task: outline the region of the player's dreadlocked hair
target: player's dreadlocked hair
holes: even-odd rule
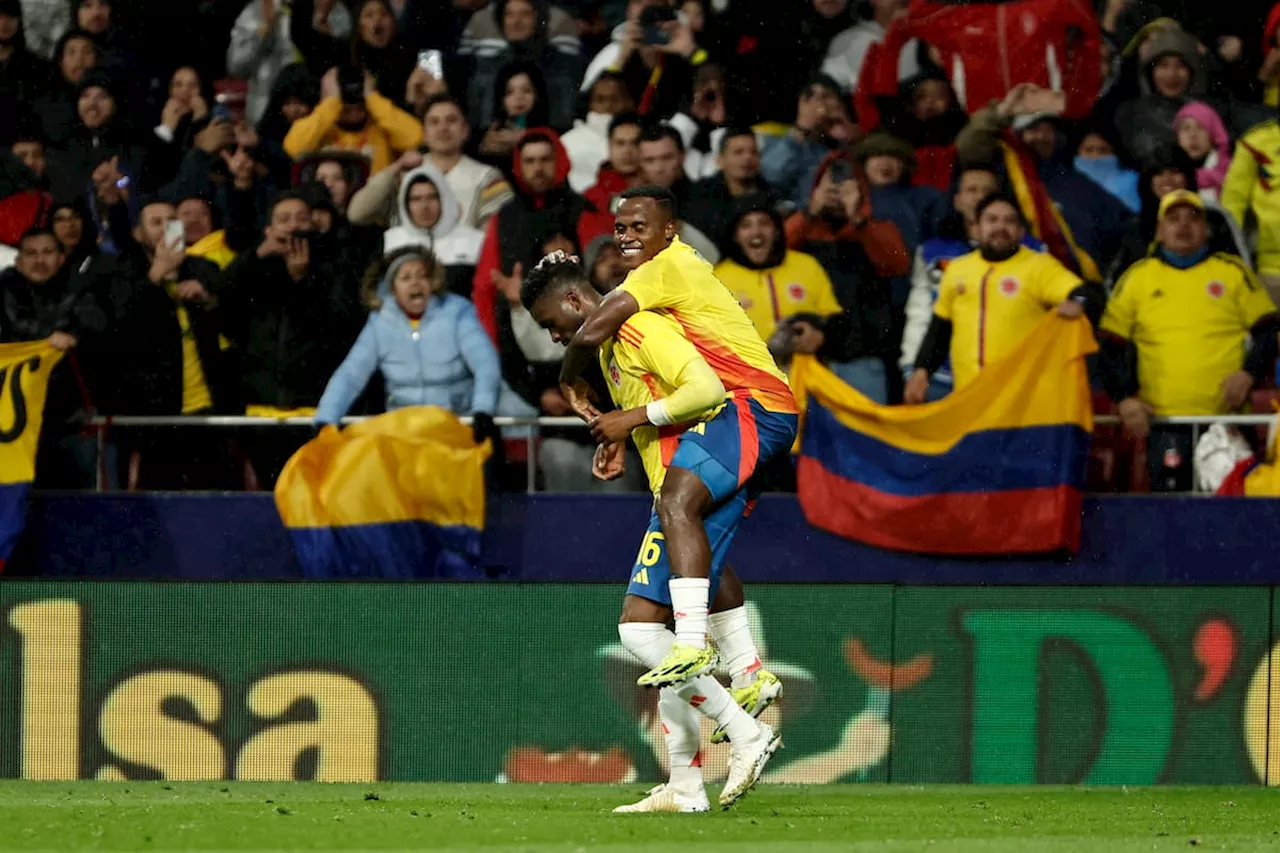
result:
[[[571,256],[559,250],[544,257],[526,276],[521,288],[521,300],[526,310],[532,310],[537,301],[547,294],[565,285],[577,284],[592,290],[588,275],[576,256]]]
[[[620,201],[639,198],[650,199],[666,211],[670,219],[675,220],[677,216],[677,199],[673,192],[668,188],[653,184],[637,186],[623,191],[619,196]]]

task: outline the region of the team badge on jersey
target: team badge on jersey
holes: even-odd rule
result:
[[[616,359],[611,359],[608,368],[609,378],[614,386],[621,386],[621,374]]]
[[[1219,281],[1212,281],[1207,286],[1207,291],[1210,296],[1216,299],[1223,297],[1226,289],[1224,284]]]
[[[792,283],[788,285],[788,296],[794,301],[799,302],[804,300],[806,293],[805,287],[798,283]]]
[[[1020,285],[1017,279],[1010,277],[1002,280],[999,286],[1000,290],[1005,296],[1012,297],[1018,293]]]

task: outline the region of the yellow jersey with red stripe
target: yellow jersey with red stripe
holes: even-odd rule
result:
[[[613,339],[599,348],[600,365],[612,398],[617,407],[624,410],[647,406],[650,402],[670,396],[676,389],[675,382],[690,362],[701,358],[697,349],[687,340],[681,327],[666,314],[642,311],[629,318]],[[633,430],[632,438],[641,456],[651,489],[656,496],[660,490],[669,464],[679,442],[679,436],[694,424],[686,423],[661,427],[647,426]],[[718,406],[703,416],[702,421],[710,420],[724,407]]]
[[[985,366],[1001,358],[1014,349],[1050,308],[1066,300],[1072,291],[1081,285],[1081,279],[1048,254],[1037,252],[1023,246],[1008,260],[989,263],[978,250],[952,260],[944,272],[934,310],[935,315],[952,323],[951,361],[956,390],[973,381]]]
[[[635,299],[641,311],[661,310],[677,322],[687,339],[721,379],[728,392],[745,391],[767,411],[788,414],[799,412],[784,374],[777,366],[755,327],[734,296],[715,275],[711,266],[677,236],[670,246],[630,273],[621,288]]]

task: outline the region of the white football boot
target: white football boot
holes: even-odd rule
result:
[[[719,804],[723,807],[727,808],[742,797],[756,785],[764,771],[766,765],[772,756],[781,746],[781,735],[770,726],[759,722],[760,734],[756,739],[744,744],[733,744],[731,755],[728,777],[719,797]]]
[[[624,814],[637,813],[694,813],[709,812],[710,804],[704,789],[700,787],[695,794],[678,791],[665,783],[648,790],[645,798],[633,804],[620,806],[614,809],[614,813]]]

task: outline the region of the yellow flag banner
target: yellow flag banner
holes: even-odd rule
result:
[[[64,354],[42,341],[30,343],[0,345],[0,571],[9,557],[25,523],[28,493],[35,476],[35,463],[50,375]]]
[[[476,445],[471,429],[450,412],[437,407],[411,407],[394,411],[341,430],[329,426],[290,459],[278,480],[275,495],[278,510],[291,538],[306,577],[325,579],[356,578],[410,579],[472,576],[478,566],[485,513],[484,464],[492,451],[488,443]]]

